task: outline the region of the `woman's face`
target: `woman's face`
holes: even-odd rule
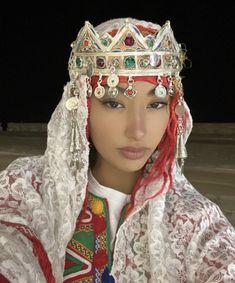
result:
[[[135,97],[131,99],[127,97],[123,94],[128,85],[125,83],[119,83],[119,95],[115,98],[111,98],[107,93],[101,100],[92,95],[91,100],[90,125],[90,131],[91,139],[97,151],[96,161],[99,161],[99,165],[110,168],[126,172],[132,172],[139,171],[145,164],[148,159],[157,147],[163,136],[167,126],[169,118],[169,97],[167,94],[166,98],[157,98],[154,94],[155,85],[145,81],[136,81],[133,86],[137,93]]]

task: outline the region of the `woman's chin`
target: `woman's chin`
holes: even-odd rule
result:
[[[143,161],[137,160],[139,161],[135,160],[128,160],[130,161],[121,162],[118,165],[119,170],[126,172],[130,172],[128,173],[140,171],[145,165],[147,160],[141,160]]]

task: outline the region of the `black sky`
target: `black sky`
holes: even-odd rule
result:
[[[183,71],[184,81],[185,99],[190,107],[194,122],[235,122],[235,78],[234,74],[235,56],[235,34],[234,11],[235,5],[232,1],[215,4],[204,1],[189,1],[185,2],[157,1],[153,3],[144,0],[141,4],[136,4],[136,1],[108,1],[104,2],[96,1],[71,2],[67,1],[61,7],[55,6],[51,8],[34,3],[30,6],[24,6],[9,3],[5,8],[0,10],[1,40],[1,54],[0,61],[1,67],[0,122],[48,122],[53,111],[61,97],[63,91],[63,87],[69,79],[67,69],[67,64],[71,49],[70,44],[76,37],[85,20],[89,20],[94,26],[105,20],[118,17],[132,17],[154,22],[162,25],[169,19],[177,41],[186,45],[188,51],[187,55],[192,62],[192,68]]]

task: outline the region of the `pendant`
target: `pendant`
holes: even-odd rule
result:
[[[112,97],[116,97],[118,94],[118,89],[115,87],[110,87],[108,91],[108,94]]]
[[[99,99],[103,97],[105,93],[105,88],[104,87],[100,85],[101,86],[97,86],[94,92],[94,94],[98,99],[99,97]]]
[[[159,84],[155,89],[155,96],[162,98],[165,98],[167,94],[167,91],[165,87],[161,84]]]
[[[75,96],[76,97],[72,97],[67,100],[65,104],[66,107],[69,111],[77,109],[79,105],[79,99]]]
[[[111,74],[108,78],[107,81],[107,85],[110,87],[116,87],[118,85],[119,81],[119,77],[115,74]]]
[[[137,92],[133,87],[130,86],[125,90],[124,95],[129,98],[132,98],[136,96]]]

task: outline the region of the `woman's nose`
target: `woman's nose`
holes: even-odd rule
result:
[[[136,141],[140,140],[145,136],[146,132],[146,117],[145,113],[143,109],[134,109],[128,113],[126,117],[126,123],[125,134],[129,139],[136,140]]]

